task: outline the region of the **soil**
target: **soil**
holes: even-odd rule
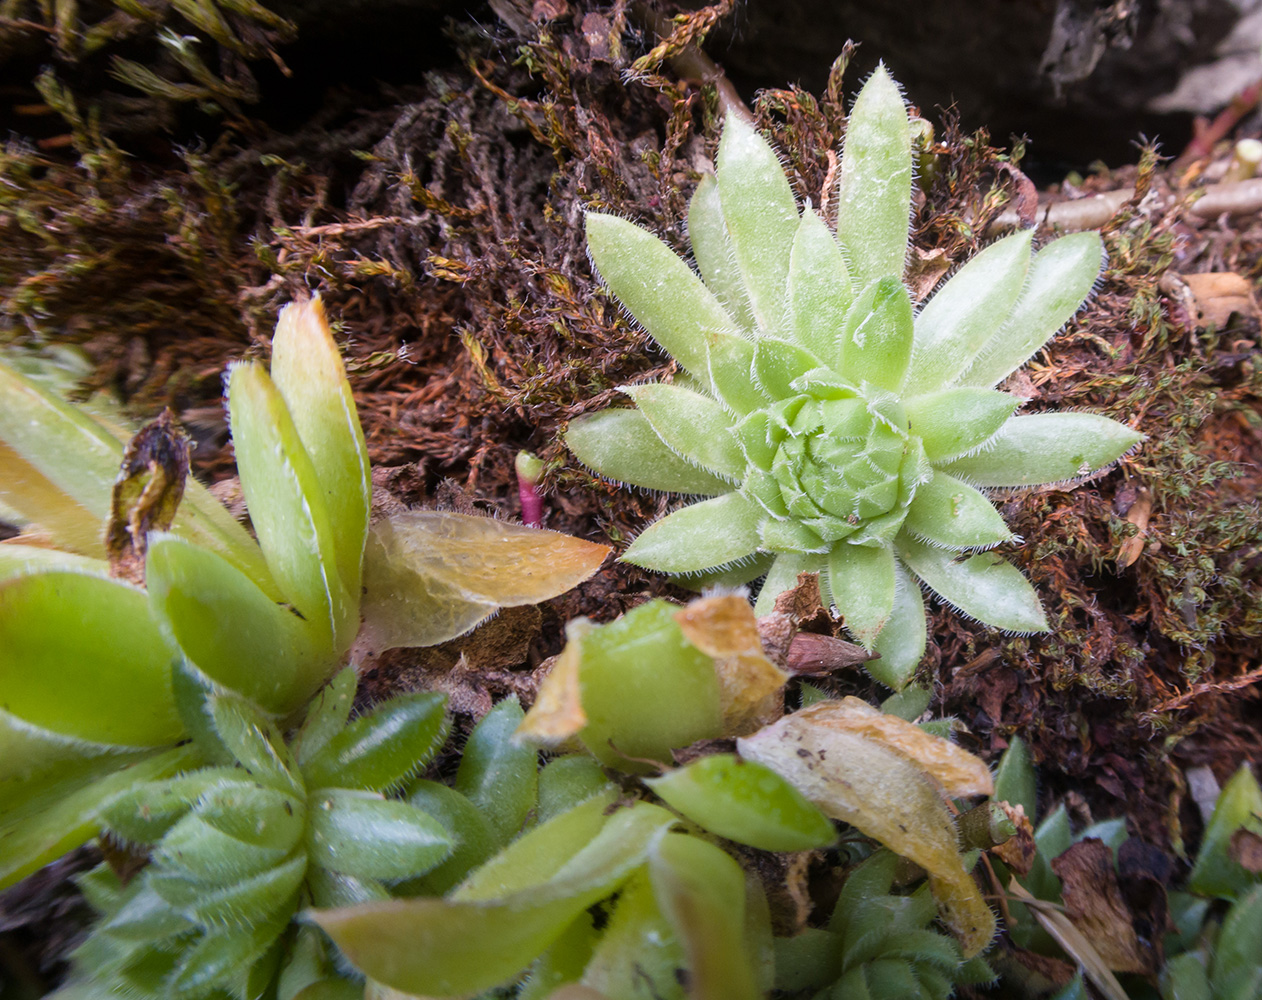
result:
[[[662,46],[643,10],[576,0],[537,0],[531,8],[496,3],[483,21],[450,20],[406,81],[329,85],[301,58],[304,121],[268,93],[269,73],[244,57],[224,58],[225,73],[255,66],[261,102],[149,99],[123,117],[118,86],[87,56],[57,62],[65,90],[10,78],[5,114],[20,127],[2,156],[0,338],[25,350],[73,342],[92,362],[81,392],[107,388],[139,419],[169,405],[196,439],[195,470],[208,481],[231,478],[233,461],[220,399],[224,365],[247,354],[262,355],[278,307],[319,289],[337,326],[374,461],[400,501],[520,516],[513,458],[524,447],[545,460],[545,525],[619,547],[667,509],[671,500],[596,481],[570,458],[560,438],[568,419],[615,403],[619,384],[668,376],[671,366],[601,290],[583,249],[582,211],[589,206],[633,218],[685,252],[686,201],[714,152],[722,109],[735,93],[690,46],[731,11],[728,3],[677,18]],[[1070,488],[1041,489],[1005,497],[1003,515],[1026,543],[1010,552],[1043,596],[1053,633],[1009,638],[935,608],[921,680],[934,690],[933,714],[956,717],[961,742],[993,762],[1017,733],[1033,747],[1042,779],[1041,810],[1067,799],[1079,819],[1125,815],[1133,833],[1183,859],[1196,846],[1201,820],[1188,791],[1187,769],[1208,765],[1221,783],[1244,761],[1262,764],[1259,487],[1262,483],[1262,396],[1256,280],[1262,271],[1259,211],[1196,214],[1195,193],[1221,181],[1238,128],[1202,155],[1167,162],[1145,147],[1138,164],[1069,178],[1039,192],[1021,170],[1021,148],[996,149],[986,132],[965,133],[950,115],[925,112],[938,128],[916,192],[913,281],[924,295],[947,269],[983,247],[1009,212],[1037,224],[1049,205],[1134,189],[1101,218],[1111,262],[1091,303],[1024,374],[1031,408],[1092,409],[1139,427],[1149,440],[1108,475]],[[370,667],[364,687],[374,698],[456,668],[470,717],[510,690],[529,698],[532,671],[561,648],[564,622],[579,615],[606,622],[651,595],[685,596],[664,580],[613,562],[586,584],[534,612],[506,616],[441,649],[392,653]],[[820,205],[859,76],[847,70],[848,48],[818,90],[764,90],[748,102],[760,126],[779,145],[798,195]],[[827,690],[879,700],[883,693],[854,669],[824,680]],[[284,34],[258,37],[259,57],[280,45]]]

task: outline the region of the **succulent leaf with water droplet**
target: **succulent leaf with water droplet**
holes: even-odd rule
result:
[[[1100,472],[1136,446],[1142,435],[1106,417],[1082,413],[1014,415],[1024,400],[995,387],[1042,347],[1080,308],[1100,274],[1105,254],[1098,233],[1074,233],[1033,252],[1031,230],[1000,239],[970,260],[916,313],[902,275],[907,250],[912,176],[908,116],[897,85],[881,66],[862,89],[850,117],[841,161],[836,232],[808,205],[800,211],[774,149],[746,122],[729,116],[719,147],[716,176],[699,184],[689,212],[689,229],[700,276],[656,236],[626,220],[592,211],[585,222],[591,259],[611,293],[686,372],[689,385],[625,386],[638,409],[607,411],[573,421],[566,440],[581,462],[610,479],[709,498],[682,507],[645,530],[622,557],[636,565],[686,577],[773,558],[759,603],[762,612],[805,571],[814,571],[854,636],[882,656],[866,665],[877,679],[896,689],[908,682],[926,648],[922,584],[961,612],[1008,631],[1030,633],[1048,628],[1039,600],[1023,574],[987,549],[1016,540],[982,489],[1073,481]]]

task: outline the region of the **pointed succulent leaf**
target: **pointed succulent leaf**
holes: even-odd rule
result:
[[[354,666],[347,666],[337,673],[313,698],[304,721],[291,745],[296,758],[305,767],[308,761],[322,751],[329,741],[342,731],[346,725],[353,705],[357,686],[357,674]]]
[[[735,321],[743,328],[752,328],[754,321],[748,293],[743,282],[721,206],[718,186],[715,176],[708,174],[701,179],[690,201],[687,221],[689,238],[698,268],[706,284],[714,293]]]
[[[5,801],[0,823],[0,842],[5,846],[0,855],[0,888],[6,888],[96,836],[103,825],[102,810],[116,797],[135,785],[159,779],[198,764],[195,752],[186,745],[159,752],[147,751],[130,754],[112,754],[73,763],[68,773],[56,769],[51,777],[44,773],[38,782],[24,782],[26,796],[21,802]]]
[[[1014,736],[1000,759],[994,778],[994,800],[1005,801],[1014,806],[1021,806],[1027,817],[1037,817],[1037,780],[1029,748],[1019,736]]]
[[[834,235],[809,205],[803,212],[791,251],[788,278],[790,330],[796,342],[820,359],[835,372],[843,371],[840,332],[854,295],[845,259]]]
[[[189,813],[174,825],[150,854],[151,861],[162,871],[216,885],[240,881],[270,869],[285,859],[293,845],[281,848],[248,844],[227,834],[206,822],[197,813]]]
[[[929,706],[933,693],[927,688],[916,685],[911,685],[881,702],[880,710],[884,714],[893,715],[905,721],[913,722],[921,718]]]
[[[915,347],[907,385],[907,393],[915,395],[932,392],[950,384],[974,359],[1010,315],[1025,283],[1030,264],[1032,228],[998,240],[966,263],[933,297],[917,317],[915,325]]]
[[[221,783],[237,784],[240,774],[235,768],[198,768],[171,780],[139,783],[110,799],[101,812],[102,824],[123,841],[139,844],[154,844],[205,795]]]
[[[965,867],[958,850],[956,828],[935,781],[918,764],[877,734],[854,729],[848,723],[854,715],[837,702],[823,702],[785,717],[754,736],[738,740],[738,752],[779,772],[827,814],[845,821],[926,869],[943,919],[959,939],[965,956],[976,954],[989,943],[994,931],[994,918]]]
[[[448,729],[445,707],[446,696],[437,692],[419,692],[393,697],[351,723],[330,739],[322,749],[301,766],[307,788],[333,787],[383,792],[398,786],[426,765],[445,740]]]
[[[526,832],[475,870],[451,894],[450,898],[462,901],[487,901],[509,898],[546,884],[575,856],[597,838],[609,820],[609,810],[616,797],[616,790],[612,787]]]
[[[292,900],[302,881],[307,868],[307,853],[299,850],[295,855],[281,864],[245,879],[225,885],[209,884],[199,879],[192,879],[183,874],[156,869],[148,877],[148,883],[160,897],[184,915],[203,925],[241,925],[262,920],[278,912],[292,912]]]
[[[525,716],[515,695],[498,702],[476,726],[464,748],[454,785],[455,789],[465,795],[486,817],[494,830],[500,844],[506,844],[520,831],[537,803],[537,752],[533,746],[522,746],[512,738]]]
[[[767,405],[771,400],[759,386],[754,376],[754,345],[743,337],[732,334],[711,334],[707,340],[707,355],[709,376],[716,398],[736,415],[742,416]]]
[[[782,399],[796,394],[792,383],[801,376],[822,367],[823,362],[808,350],[790,341],[769,337],[759,339],[754,352],[753,370],[759,386],[772,399]]]
[[[160,940],[172,934],[196,930],[196,925],[160,897],[150,888],[143,884],[121,898],[120,903],[97,928],[99,932],[119,941],[145,943],[152,943],[155,939]]]
[[[37,466],[16,452],[4,439],[0,437],[0,502],[13,513],[10,517],[25,522],[29,528],[42,531],[59,547],[94,561],[105,554],[103,539],[103,519],[72,498],[41,472]]]
[[[742,760],[732,754],[714,754],[646,782],[656,794],[687,818],[712,833],[763,850],[780,852],[810,850],[826,846],[836,841],[836,832],[831,822],[795,788],[773,771],[755,762]]]
[[[146,558],[146,581],[152,614],[173,647],[180,649],[197,668],[219,685],[238,692],[271,711],[287,712],[302,704],[336,664],[328,630],[313,626],[290,610],[272,601],[247,577],[220,555],[171,535],[152,535]]]
[[[1067,482],[1095,474],[1111,465],[1144,439],[1143,435],[1109,418],[1093,414],[1072,412],[1036,414],[1011,418],[991,440],[987,448],[977,454],[947,463],[942,470],[978,486],[1015,487]]]
[[[927,644],[927,624],[923,597],[920,586],[910,575],[899,560],[895,567],[895,599],[890,618],[875,640],[873,650],[880,658],[865,662],[864,668],[875,680],[895,690],[900,690],[911,680],[924,655]]]
[[[900,278],[884,277],[868,285],[855,300],[848,311],[842,329],[842,374],[857,386],[867,382],[881,390],[898,391],[903,383],[913,346],[913,318],[910,297]]]
[[[682,458],[668,447],[654,431],[647,417],[637,410],[610,409],[571,421],[565,436],[566,443],[582,463],[606,478],[631,485],[674,492],[714,496],[726,493],[732,488],[730,482]]]
[[[672,923],[684,946],[689,972],[689,995],[697,1000],[755,1000],[760,994],[744,943],[745,879],[739,864],[717,846],[687,834],[668,833],[653,846],[649,853],[649,871],[657,901]]]
[[[1233,997],[1256,997],[1262,990],[1262,970],[1258,964],[1257,944],[1262,938],[1262,885],[1256,885],[1245,891],[1227,913],[1215,943],[1212,978],[1216,996]]]
[[[1084,304],[1104,265],[1105,253],[1102,240],[1098,232],[1080,232],[1057,239],[1034,255],[1023,290],[1005,321],[983,345],[976,359],[959,378],[959,384],[986,387],[996,385],[1021,366],[1051,339]]]
[[[904,529],[917,539],[931,545],[955,550],[992,547],[1015,538],[1000,514],[982,493],[960,480],[941,472],[935,472],[933,479],[919,488],[908,508]]]
[[[452,842],[445,828],[434,818],[408,803],[384,798],[373,793],[327,787],[315,793],[311,804],[307,836],[311,861],[336,873],[363,879],[396,880],[418,876],[443,861],[451,852]]]
[[[1038,598],[1029,582],[1017,568],[993,553],[985,552],[961,559],[956,553],[921,543],[904,533],[898,541],[898,554],[913,572],[944,600],[960,611],[982,622],[1008,631],[1020,633],[1045,632],[1049,627]]]
[[[954,387],[909,399],[906,404],[910,431],[920,437],[928,457],[932,462],[940,463],[961,457],[982,446],[1000,430],[1022,403],[1019,398],[1006,393],[973,387]]]
[[[466,796],[444,784],[420,778],[409,786],[405,799],[411,805],[437,820],[444,828],[453,846],[447,858],[423,875],[395,887],[398,895],[443,895],[468,876],[470,872],[488,860],[495,852],[499,843],[498,837],[485,816]]]
[[[281,310],[272,344],[271,376],[293,420],[294,425],[315,471],[333,531],[336,563],[347,595],[359,594],[360,574],[372,486],[365,440],[344,366],[328,325],[322,300],[318,295],[306,302],[289,304]]]
[[[331,937],[351,963],[372,979],[412,995],[451,996],[479,992],[514,978],[565,931],[580,913],[618,889],[643,862],[648,849],[675,820],[667,811],[641,803],[613,815],[598,834],[550,879],[513,895],[473,901],[459,898],[395,900],[338,910],[313,910],[308,916]]]
[[[859,287],[884,277],[902,278],[907,249],[912,177],[909,121],[900,90],[882,63],[865,83],[852,109],[845,134],[838,186],[837,233]]]
[[[221,778],[202,795],[196,804],[194,813],[202,823],[240,842],[261,848],[288,852],[301,836],[306,817],[306,805],[299,796],[256,783],[239,780],[226,781]],[[215,773],[221,769],[208,769]]]
[[[313,905],[324,907],[354,906],[364,903],[381,901],[390,898],[391,892],[378,880],[339,873],[320,865],[309,865],[305,885],[310,892]]]
[[[795,198],[776,153],[751,125],[737,115],[728,113],[716,160],[720,202],[743,283],[748,293],[756,322],[763,333],[780,334],[783,328],[789,258],[799,221]]]
[[[599,764],[592,758],[584,754],[572,754],[552,759],[540,771],[536,822],[541,823],[608,789],[609,781]]]
[[[1237,899],[1253,883],[1259,881],[1256,874],[1251,875],[1231,854],[1229,849],[1233,835],[1244,828],[1262,836],[1262,791],[1249,763],[1244,763],[1221,790],[1187,884],[1193,892],[1228,899]]]
[[[233,693],[211,694],[207,699],[207,707],[217,735],[236,761],[259,782],[287,793],[302,794],[303,786],[297,764],[276,728],[252,703]]]
[[[194,945],[182,953],[167,982],[172,996],[195,995],[217,988],[230,988],[243,978],[243,972],[264,955],[288,925],[291,907],[284,907],[268,919],[230,930],[205,935]]]
[[[710,335],[734,332],[733,320],[716,297],[678,255],[652,233],[618,217],[596,212],[586,213],[586,236],[591,259],[612,294],[644,327],[651,337],[690,373],[708,384],[707,339]]]
[[[647,871],[642,869],[625,884],[606,926],[598,935],[591,935],[596,947],[588,945],[589,959],[578,971],[584,985],[596,990],[603,996],[633,996],[642,991],[655,998],[666,1000],[685,1000],[686,995],[678,975],[686,960],[680,940],[656,899]]]
[[[338,572],[336,540],[319,476],[301,441],[284,400],[262,367],[256,363],[239,363],[231,367],[228,380],[229,415],[239,475],[253,523],[269,567],[286,596],[313,629],[327,629],[335,650],[345,650],[358,626],[358,594],[348,594]]]
[[[0,688],[4,693],[4,711],[30,725],[82,741],[128,747],[160,746],[175,742],[184,733],[171,694],[168,647],[150,616],[145,593],[127,583],[65,570],[12,578],[0,584]]]
[[[740,494],[734,492],[679,509],[646,529],[622,556],[623,560],[642,567],[669,573],[690,573],[719,566],[742,559],[756,552],[760,545],[758,528],[764,516],[760,507]]]
[[[716,475],[733,481],[739,478],[745,467],[745,462],[738,446],[729,431],[734,422],[733,418],[711,397],[672,385],[658,383],[634,386],[622,386],[621,390],[633,399],[657,435],[670,450],[686,461]]]
[[[856,546],[843,543],[834,548],[828,558],[827,590],[842,616],[847,630],[869,649],[890,618],[894,607],[896,586],[895,559],[892,549],[883,546],[877,547]]]

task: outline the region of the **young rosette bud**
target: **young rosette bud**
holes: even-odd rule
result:
[[[862,89],[850,116],[835,195],[836,233],[808,205],[800,210],[775,150],[746,122],[729,116],[719,147],[715,177],[702,180],[689,207],[688,230],[700,276],[653,234],[623,219],[591,211],[585,220],[591,260],[610,292],[683,369],[673,382],[622,387],[637,408],[601,411],[572,422],[566,441],[581,462],[613,481],[706,498],[681,507],[643,532],[622,556],[629,563],[672,574],[743,583],[765,574],[758,611],[769,612],[776,596],[794,585],[800,572],[815,572],[851,634],[881,657],[865,665],[877,679],[894,688],[905,686],[925,652],[926,630],[922,585],[965,615],[1014,633],[1044,632],[1047,622],[1033,588],[1019,570],[987,549],[1016,540],[983,490],[1077,481],[1105,470],[1142,440],[1141,434],[1107,417],[1078,412],[1013,416],[1025,400],[996,387],[1046,344],[1083,304],[1100,274],[1105,254],[1099,233],[1077,233],[1032,250],[1032,230],[1001,238],[967,263],[916,313],[903,278],[909,228],[912,170],[911,125],[897,85],[881,66]]]

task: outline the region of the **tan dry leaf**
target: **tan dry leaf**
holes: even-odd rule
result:
[[[854,732],[879,741],[909,759],[934,778],[951,797],[988,796],[993,793],[993,781],[985,763],[953,743],[928,733],[915,724],[884,713],[858,698],[847,697],[837,701],[821,702],[803,711],[813,723]]]
[[[1147,528],[1153,508],[1153,493],[1146,487],[1139,487],[1135,501],[1126,513],[1126,520],[1137,527],[1136,534],[1123,541],[1119,549],[1117,560],[1118,568],[1127,568],[1136,562],[1147,544]]]
[[[1117,972],[1156,973],[1150,962],[1151,952],[1140,945],[1134,926],[1132,913],[1124,898],[1114,869],[1112,850],[1099,839],[1087,838],[1073,845],[1050,863],[1052,870],[1062,879],[1062,894],[1066,915],[1078,930],[1093,943],[1095,949],[1110,970]]]
[[[1028,874],[1031,869],[1037,850],[1031,821],[1025,814],[1023,805],[1018,804],[1014,806],[1001,800],[996,805],[1001,808],[1017,828],[1016,834],[1004,842],[991,848],[989,852],[998,857],[1012,870],[1023,877]]]
[[[772,768],[830,816],[850,824],[926,870],[943,919],[959,940],[965,957],[977,954],[991,942],[996,921],[960,857],[957,828],[937,780],[902,749],[913,741],[890,738],[880,726],[850,724],[864,715],[844,702],[826,701],[792,714],[738,742],[740,755]]]
[[[555,748],[575,736],[587,725],[588,719],[581,702],[580,668],[582,653],[581,637],[593,627],[583,618],[570,623],[567,629],[567,644],[557,657],[551,670],[541,683],[537,698],[514,733],[514,741],[536,743]]]
[[[714,660],[719,681],[723,728],[725,735],[745,735],[783,715],[782,689],[790,677],[769,660],[762,647],[752,607],[745,598],[735,595],[721,595],[694,600],[674,615],[687,640]]]

